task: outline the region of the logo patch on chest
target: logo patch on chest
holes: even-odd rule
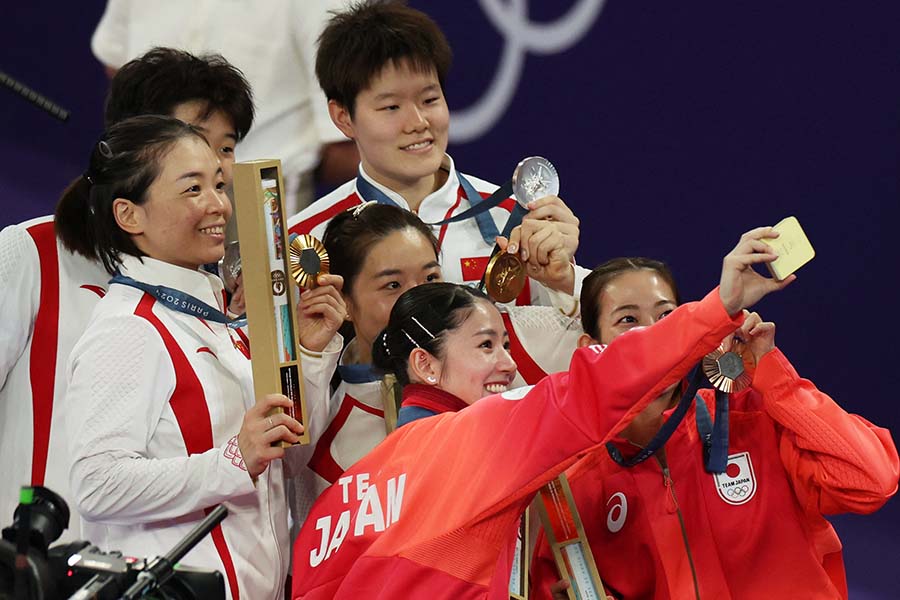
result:
[[[612,533],[618,533],[623,527],[627,517],[628,505],[626,496],[621,492],[616,492],[607,501],[608,510],[606,523],[608,530]]]
[[[725,473],[719,474],[713,474],[717,492],[722,500],[731,505],[740,505],[749,501],[755,494],[757,483],[751,460],[748,451],[732,455],[729,455]]]

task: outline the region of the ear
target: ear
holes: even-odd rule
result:
[[[355,140],[355,129],[348,109],[335,100],[328,100],[328,106],[329,114],[334,124],[347,138]]]
[[[409,377],[411,382],[428,384],[433,385],[440,381],[441,377],[442,364],[439,360],[426,350],[419,348],[415,348],[410,354],[408,365]]]
[[[579,336],[577,343],[578,348],[586,347],[591,345],[595,345],[600,343],[589,335],[584,333]]]
[[[141,206],[136,205],[129,200],[122,198],[117,198],[113,201],[112,208],[114,217],[119,228],[131,235],[137,235],[143,233],[145,222],[145,212]]]
[[[340,293],[345,303],[346,313],[345,321],[353,322],[353,316],[356,312],[356,308],[351,296],[343,291],[340,292]]]

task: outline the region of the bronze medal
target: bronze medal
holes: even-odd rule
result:
[[[517,255],[501,252],[491,258],[485,272],[485,289],[490,298],[499,303],[507,303],[518,297],[524,287],[526,280],[526,273],[525,266]]]
[[[702,367],[704,372],[714,387],[726,393],[734,393],[744,390],[751,384],[755,370],[755,359],[746,342],[734,336],[730,342],[723,342],[721,346],[703,358]]]
[[[329,259],[326,251],[321,241],[310,235],[301,235],[291,240],[289,248],[289,262],[291,275],[301,288],[315,288],[318,274],[329,273]]]

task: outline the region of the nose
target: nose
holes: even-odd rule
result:
[[[497,368],[501,373],[514,374],[517,370],[517,365],[510,353],[506,348],[501,348],[500,356],[498,357]]]
[[[407,132],[414,132],[421,131],[427,128],[429,125],[428,121],[424,113],[419,106],[413,104],[410,109],[406,125]]]
[[[207,192],[207,211],[212,214],[222,214],[229,218],[231,211],[231,202],[224,190],[219,190],[214,187]]]

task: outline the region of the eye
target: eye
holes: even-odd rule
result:
[[[220,149],[220,153],[230,156],[234,153],[234,148],[229,146],[227,146]]]
[[[216,185],[216,190],[224,192],[226,187],[226,185],[224,181],[219,181]]]
[[[183,193],[198,193],[202,190],[199,184],[195,184],[185,190]]]
[[[657,318],[657,321],[662,319],[672,313],[674,309],[668,309],[660,314]]]
[[[399,282],[395,281],[390,281],[392,282],[389,282],[384,286],[386,289],[393,290],[399,289],[401,287]]]
[[[424,100],[425,104],[432,104],[437,102],[441,100],[441,96],[437,96],[433,97],[430,97]]]
[[[509,340],[505,340],[503,345],[504,349],[508,352],[509,351],[511,346]]]
[[[399,109],[399,105],[390,105],[379,108],[378,110],[383,111],[395,111]]]
[[[426,276],[426,282],[431,282],[439,281],[443,280],[441,274],[436,272],[437,273],[431,273]]]
[[[620,324],[633,324],[637,323],[637,319],[632,315],[624,315],[615,323]]]

